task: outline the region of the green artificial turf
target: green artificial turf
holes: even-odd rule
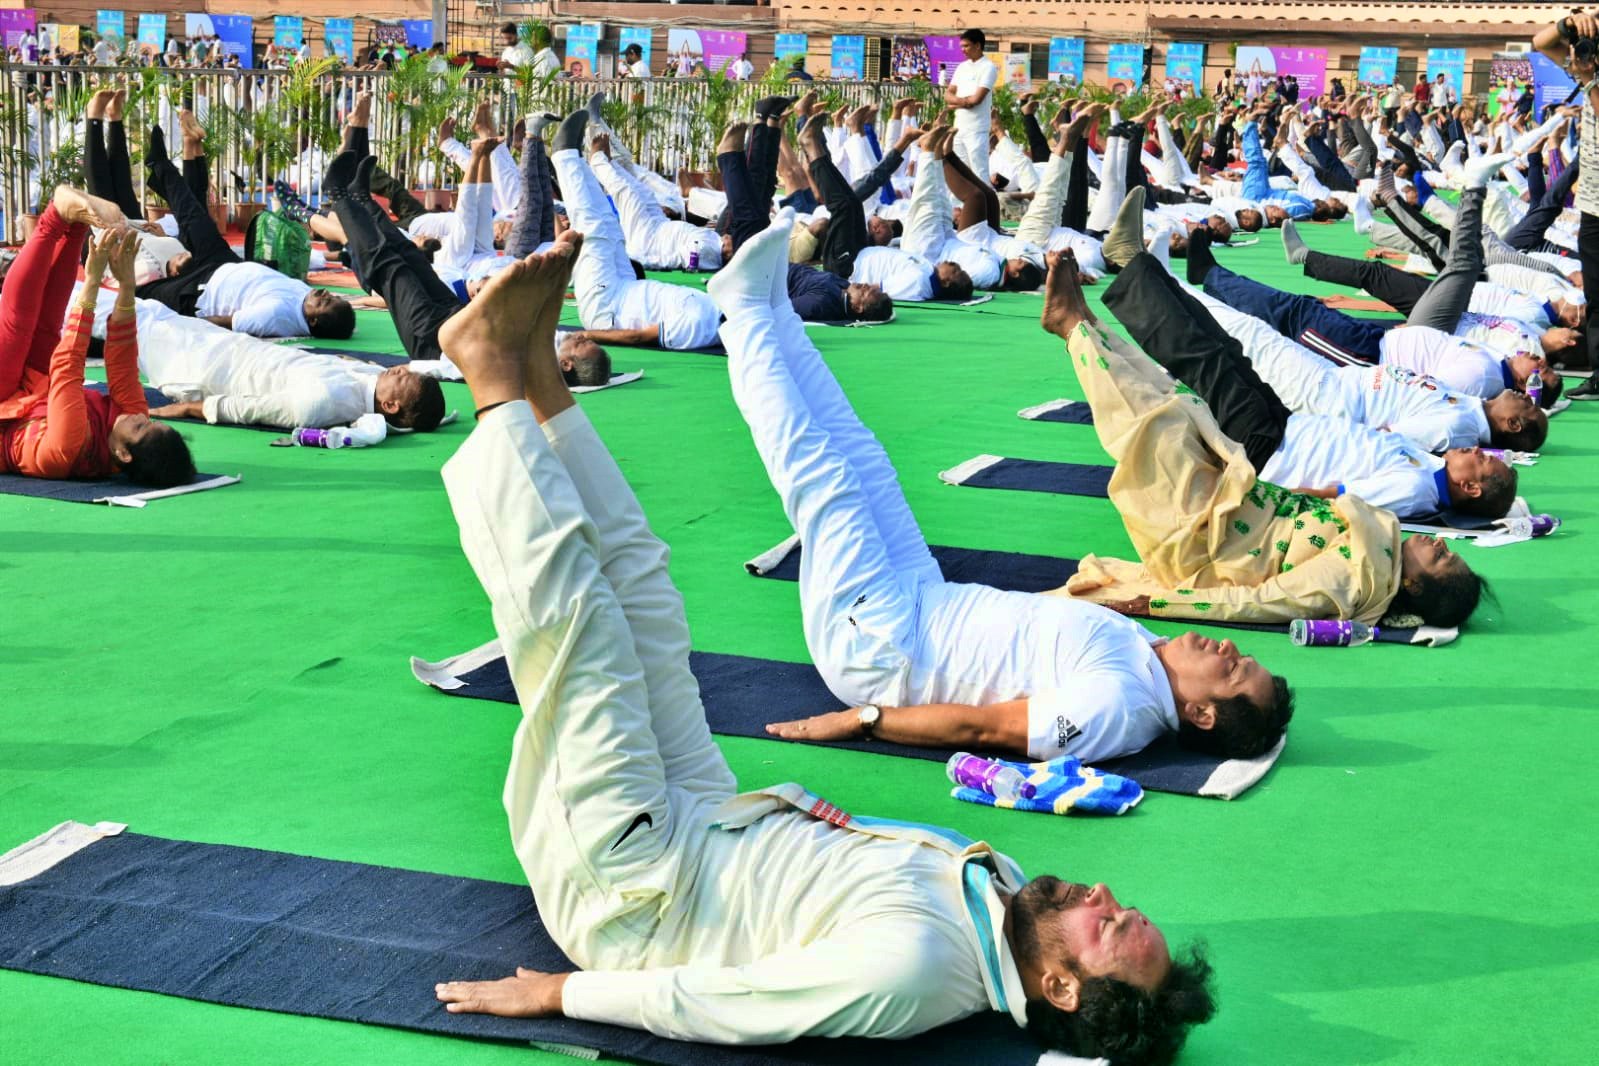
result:
[[[1530,501],[1567,521],[1555,538],[1497,549],[1462,549],[1498,594],[1454,647],[1295,649],[1280,635],[1243,634],[1238,642],[1297,684],[1299,705],[1286,754],[1262,784],[1234,803],[1158,794],[1121,819],[1059,818],[997,811],[952,802],[939,764],[753,740],[722,741],[745,787],[798,779],[848,810],[945,823],[1008,851],[1028,870],[1105,883],[1160,922],[1174,942],[1206,937],[1218,972],[1221,1014],[1192,1038],[1185,1064],[1590,1063],[1599,979],[1590,745],[1599,687],[1591,678],[1594,491],[1599,419],[1580,407],[1557,417],[1542,464],[1521,474]],[[256,431],[185,426],[203,470],[243,474],[242,485],[131,511],[1,496],[0,850],[66,819],[124,821],[143,833],[519,882],[499,800],[515,709],[442,697],[411,680],[406,657],[458,653],[492,636],[486,601],[463,559],[437,470],[471,428],[465,387],[445,389],[467,423],[362,451],[273,450]],[[1004,294],[976,309],[904,307],[888,328],[818,330],[819,343],[862,415],[886,444],[930,541],[1063,555],[1130,550],[1108,501],[945,487],[935,472],[978,453],[1101,462],[1091,429],[1020,421],[1019,408],[1078,392],[1058,341],[1037,330],[1038,296]],[[796,586],[750,579],[739,564],[787,532],[715,357],[618,350],[617,370],[647,369],[645,381],[582,399],[672,551],[698,649],[803,659]],[[34,1064],[554,1063],[567,1060],[529,1050],[236,1009],[0,971],[0,1062]],[[1219,252],[1223,262],[1283,286],[1306,289],[1269,233],[1255,247]],[[1359,252],[1348,226],[1304,228],[1314,248]],[[383,315],[361,315],[362,345],[397,351]]]

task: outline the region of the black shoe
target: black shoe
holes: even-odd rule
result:
[[[763,121],[777,118],[793,104],[797,98],[781,96],[771,96],[759,100],[755,106],[755,113],[758,118]]]
[[[314,213],[306,201],[293,191],[287,183],[277,179],[273,184],[274,193],[281,211],[290,218],[301,223],[307,223]]]
[[[163,163],[170,163],[170,157],[161,127],[153,124],[148,131],[148,143],[144,161],[146,167],[152,169]]]
[[[1596,374],[1569,390],[1565,394],[1567,398],[1573,401],[1592,401],[1599,400],[1599,374]]]
[[[580,110],[572,113],[563,120],[550,142],[550,150],[552,154],[563,150],[574,149],[581,152],[584,147],[584,138],[589,118],[589,112]]]
[[[370,201],[372,196],[371,184],[378,160],[375,156],[368,155],[361,159],[349,184],[348,188],[351,198],[360,201]]]
[[[331,205],[351,197],[349,186],[354,181],[359,159],[353,151],[346,150],[337,154],[330,163],[323,180],[321,188],[324,200]]]

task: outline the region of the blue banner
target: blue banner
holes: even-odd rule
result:
[[[1167,47],[1165,63],[1165,78],[1181,83],[1190,95],[1203,95],[1206,44],[1197,43],[1171,42]]]
[[[96,34],[101,39],[106,40],[120,48],[126,42],[126,32],[125,13],[120,10],[99,9],[96,15]]]
[[[601,27],[597,24],[580,24],[567,27],[565,69],[568,76],[576,78],[590,78],[596,75],[597,67],[598,45]]]
[[[1427,78],[1434,82],[1439,74],[1444,74],[1447,83],[1454,91],[1457,101],[1463,98],[1464,78],[1466,54],[1464,49],[1429,49],[1427,56]]]
[[[1538,53],[1530,53],[1534,82],[1535,118],[1543,117],[1546,107],[1563,103],[1577,85],[1564,68]]]
[[[324,23],[324,44],[327,54],[336,56],[346,64],[354,64],[354,45],[353,18],[327,18]]]
[[[1370,86],[1391,86],[1397,79],[1398,48],[1392,47],[1366,46],[1361,49],[1358,69],[1357,80],[1359,84]]]
[[[153,54],[162,52],[166,46],[167,34],[167,15],[161,14],[141,13],[138,18],[138,33],[137,40],[141,54]]]
[[[434,27],[431,19],[407,19],[402,22],[405,31],[407,47],[412,51],[421,51],[430,48],[434,42]]]
[[[274,17],[274,28],[273,43],[281,48],[285,47],[296,50],[300,48],[303,42],[303,18],[299,16],[286,16],[280,15]]]
[[[1108,80],[1113,88],[1120,86],[1134,88],[1142,85],[1145,79],[1145,50],[1143,45],[1134,43],[1113,43],[1109,47],[1106,69]]]
[[[1048,76],[1050,81],[1068,81],[1074,84],[1081,84],[1084,76],[1084,63],[1085,41],[1080,38],[1053,37],[1050,42]]]
[[[253,20],[250,16],[240,15],[211,15],[212,32],[221,40],[226,53],[238,56],[240,64],[243,68],[250,69],[254,67],[253,38]]]
[[[774,49],[774,59],[780,61],[786,59],[790,60],[790,66],[793,57],[806,55],[808,51],[808,35],[800,33],[778,33],[776,37]]]
[[[832,39],[830,72],[829,76],[835,80],[860,80],[864,77],[865,40],[864,36],[852,35],[834,35]]]
[[[654,73],[652,62],[652,30],[648,28],[635,27],[621,28],[618,43],[618,55],[626,51],[629,46],[637,46],[641,51],[641,61]]]

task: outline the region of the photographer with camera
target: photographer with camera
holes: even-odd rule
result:
[[[1599,94],[1599,18],[1578,10],[1539,32],[1533,40],[1534,49],[1564,67],[1579,86],[1581,105],[1579,160],[1581,171],[1575,202],[1581,214],[1578,243],[1585,297],[1591,306],[1599,299],[1599,120],[1596,116],[1596,98]],[[1567,393],[1571,399],[1599,400],[1599,323],[1590,318],[1585,329],[1585,348],[1592,377]]]

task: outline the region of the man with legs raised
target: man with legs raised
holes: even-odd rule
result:
[[[568,1017],[628,1026],[676,1039],[735,1044],[777,1044],[803,1036],[905,1037],[987,1010],[1007,1013],[1053,1047],[1135,1063],[1169,1063],[1191,1027],[1213,1014],[1204,960],[1173,960],[1159,929],[1101,886],[1025,878],[1011,859],[942,829],[851,816],[792,783],[741,796],[708,730],[688,661],[690,644],[681,598],[666,575],[667,549],[652,533],[630,489],[555,369],[551,336],[579,240],[564,235],[553,250],[504,270],[443,332],[471,388],[479,426],[443,471],[464,550],[486,593],[523,711],[503,796],[514,844],[551,937],[583,971],[553,974],[524,970],[498,981],[445,981],[435,991],[451,1012]],[[806,416],[777,344],[774,298],[782,299],[789,219],[744,246],[711,286],[731,317],[725,343],[749,363],[738,388],[791,399],[797,449],[825,448],[825,432]]]

